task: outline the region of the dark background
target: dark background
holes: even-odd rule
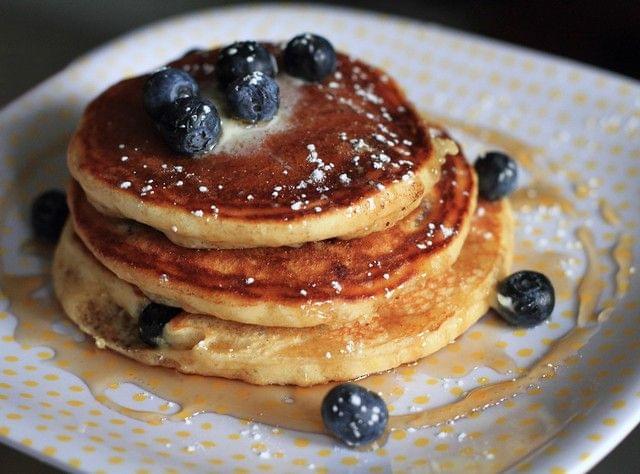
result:
[[[577,60],[635,78],[640,80],[640,1],[587,1],[535,0],[525,1],[471,0],[427,1],[405,0],[381,1],[356,1],[327,1],[322,3],[381,11],[441,24]],[[186,0],[182,1],[154,0],[68,1],[0,0],[0,107],[62,68],[73,59],[93,48],[136,27],[173,15],[207,7],[245,3],[240,1],[220,1]],[[640,429],[636,429],[621,445],[591,472],[597,473],[622,472],[640,472],[640,453],[636,447],[640,444]],[[58,472],[0,445],[3,472]]]

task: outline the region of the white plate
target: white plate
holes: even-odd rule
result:
[[[84,106],[97,93],[120,78],[148,70],[195,46],[206,46],[238,39],[284,39],[302,31],[315,31],[331,39],[337,47],[387,69],[404,86],[419,108],[483,127],[494,128],[539,148],[534,155],[537,165],[570,198],[583,217],[569,220],[553,207],[546,212],[520,212],[516,251],[522,259],[543,250],[555,250],[574,258],[563,265],[571,283],[577,284],[585,269],[586,259],[574,233],[577,224],[590,228],[596,236],[598,279],[605,287],[599,306],[616,305],[610,318],[567,367],[536,389],[453,424],[394,434],[384,448],[375,452],[350,451],[326,437],[286,431],[274,436],[269,426],[248,426],[230,417],[202,413],[186,423],[173,422],[154,426],[121,416],[96,401],[81,380],[56,366],[45,349],[21,346],[12,337],[16,323],[6,298],[0,304],[0,404],[0,433],[6,442],[50,462],[84,471],[155,471],[159,468],[194,471],[296,471],[351,470],[360,472],[464,470],[530,469],[536,472],[584,472],[612,449],[637,423],[640,416],[640,374],[637,338],[640,280],[635,273],[623,300],[612,299],[617,268],[611,252],[623,234],[633,236],[637,256],[638,218],[640,214],[640,86],[630,80],[554,58],[434,26],[386,16],[332,8],[264,6],[212,10],[175,19],[132,33],[82,58],[7,107],[0,116],[0,255],[5,273],[31,273],[45,266],[44,260],[23,254],[19,247],[28,235],[27,201],[44,189],[65,184],[64,147]],[[439,379],[407,369],[399,375],[406,393],[394,402],[394,413],[438,405],[479,384],[506,378],[484,367],[458,379]],[[525,332],[499,326],[501,344],[521,368],[529,366],[574,325],[577,301],[572,297],[560,301],[550,323]],[[482,149],[499,143],[480,143],[463,133],[457,133],[471,159]],[[615,225],[605,222],[599,209],[603,198],[622,219]],[[131,398],[130,392],[113,395],[115,400]]]

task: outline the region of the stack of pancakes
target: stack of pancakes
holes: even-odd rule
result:
[[[109,88],[89,105],[69,148],[68,163],[73,179],[68,194],[71,216],[56,251],[53,270],[55,290],[68,316],[100,344],[147,364],[172,367],[184,372],[240,379],[253,383],[307,385],[351,379],[417,360],[451,342],[487,311],[495,296],[495,286],[511,264],[512,222],[508,201],[488,202],[477,199],[477,180],[461,149],[438,125],[425,124],[394,81],[381,70],[339,53],[337,71],[319,85],[280,75],[280,113],[268,124],[248,126],[229,118],[217,92],[213,73],[218,50],[190,53],[171,65],[190,72],[221,110],[223,134],[218,146],[207,156],[192,158],[172,153],[143,109],[142,96],[146,75],[125,80]],[[160,340],[152,347],[139,338],[138,316],[152,302],[183,310],[164,326]]]

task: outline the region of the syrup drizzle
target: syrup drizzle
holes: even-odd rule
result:
[[[596,331],[596,328],[579,328],[569,332],[566,336],[555,343],[549,352],[536,363],[521,377],[476,388],[468,392],[463,398],[452,403],[420,412],[390,417],[389,425],[390,429],[420,428],[442,424],[448,421],[456,420],[498,404],[530,389],[538,387],[543,380],[554,376],[558,368],[568,357],[572,356],[586,344]]]
[[[431,112],[422,111],[422,115],[426,121],[441,124],[448,127],[458,129],[484,142],[500,148],[515,158],[519,165],[526,169],[535,181],[543,182],[546,178],[545,174],[536,163],[534,156],[542,152],[542,148],[533,146],[523,141],[495,129],[475,125],[443,115],[435,114]]]
[[[597,304],[604,289],[604,283],[600,277],[600,271],[597,252],[592,231],[586,227],[582,226],[577,229],[576,234],[580,241],[587,257],[587,266],[578,288],[578,298],[579,304],[577,320],[578,327],[583,327],[598,322]]]
[[[514,208],[525,211],[537,209],[542,206],[547,207],[559,206],[564,213],[570,216],[575,216],[577,213],[574,204],[568,199],[564,195],[558,186],[537,181],[536,181],[524,187],[517,189],[509,198]]]
[[[599,200],[599,207],[601,215],[604,221],[613,226],[619,226],[621,221],[620,217],[615,209],[604,197]]]
[[[631,276],[632,270],[633,255],[632,253],[634,240],[633,236],[624,233],[619,239],[617,244],[613,251],[613,256],[618,268],[616,276],[616,290],[615,297],[619,299],[625,296],[629,288],[630,274]]]

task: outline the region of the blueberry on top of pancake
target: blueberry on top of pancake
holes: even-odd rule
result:
[[[453,141],[432,134],[396,83],[383,71],[344,54],[336,53],[335,71],[318,82],[306,82],[283,72],[275,77],[280,91],[278,113],[270,120],[248,124],[234,119],[219,84],[221,49],[186,56],[168,66],[188,72],[197,82],[201,99],[210,99],[220,113],[222,131],[216,147],[196,160],[187,159],[164,141],[143,106],[143,87],[149,76],[136,77],[119,82],[105,91],[88,106],[69,147],[68,162],[71,173],[101,212],[131,219],[157,228],[179,245],[200,248],[239,248],[292,246],[332,238],[348,239],[388,228],[410,213],[437,181],[445,154],[458,151]],[[276,44],[260,45],[280,63],[284,54]]]

